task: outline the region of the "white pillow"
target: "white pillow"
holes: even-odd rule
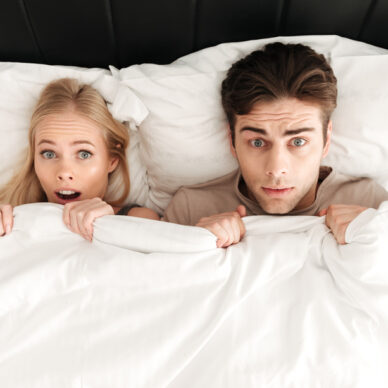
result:
[[[166,208],[172,196],[181,185],[200,183],[226,174],[236,168],[237,164],[229,152],[227,122],[221,106],[220,85],[231,65],[240,58],[268,43],[279,41],[286,43],[304,43],[325,55],[333,65],[339,82],[339,105],[334,117],[333,148],[326,162],[341,171],[356,175],[360,174],[383,179],[381,175],[387,173],[384,163],[388,154],[388,142],[383,143],[385,118],[384,96],[388,94],[388,61],[387,50],[336,36],[302,36],[298,37],[283,37],[218,45],[183,57],[168,65],[141,64],[119,70],[111,68],[112,73],[139,96],[149,111],[149,116],[140,124],[140,154],[147,169],[150,194],[147,205],[161,211]],[[366,159],[373,160],[373,164],[364,163]]]
[[[127,199],[127,203],[135,202],[141,204],[145,203],[148,193],[145,167],[140,163],[138,134],[136,128],[144,119],[148,113],[144,105],[135,94],[118,82],[107,69],[87,69],[72,67],[42,65],[38,64],[8,63],[0,63],[0,186],[7,182],[13,174],[19,163],[27,146],[27,135],[30,118],[38,97],[43,87],[49,82],[55,79],[66,77],[78,79],[82,82],[90,84],[97,89],[107,102],[112,115],[118,120],[130,123],[130,146],[127,152],[131,178],[131,191]]]
[[[330,151],[325,161],[328,165],[332,165],[342,172],[350,175],[371,177],[380,183],[388,190],[388,94],[388,54],[383,55],[375,55],[332,58],[332,67],[338,78],[338,105],[333,115],[334,137]]]

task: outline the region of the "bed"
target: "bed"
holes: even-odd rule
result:
[[[162,388],[201,387],[317,387],[344,388],[387,387],[388,375],[388,202],[383,202],[378,209],[367,209],[349,225],[346,234],[347,245],[338,245],[321,217],[255,216],[244,218],[247,234],[241,242],[226,249],[216,248],[216,237],[204,229],[124,216],[107,216],[96,220],[92,244],[68,230],[62,222],[62,205],[46,203],[28,204],[15,208],[15,225],[12,234],[0,238],[0,387],[11,387],[132,387]],[[306,43],[327,56],[338,78],[339,101],[333,117],[334,131],[332,148],[324,163],[350,175],[371,177],[388,189],[388,153],[386,109],[388,98],[388,40],[386,32],[388,5],[382,1],[207,1],[74,1],[5,1],[0,18],[0,185],[8,180],[25,149],[28,120],[40,90],[48,81],[62,77],[74,77],[93,85],[104,96],[114,117],[126,123],[131,137],[128,156],[132,184],[127,203],[138,203],[162,213],[179,186],[203,182],[234,170],[237,164],[229,152],[225,118],[220,105],[219,85],[232,62],[271,41]]]

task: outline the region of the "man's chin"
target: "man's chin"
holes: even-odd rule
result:
[[[291,212],[294,208],[293,204],[281,203],[277,202],[279,203],[266,203],[260,204],[261,208],[263,209],[265,213],[272,215],[285,215]]]

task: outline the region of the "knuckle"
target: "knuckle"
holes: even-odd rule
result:
[[[222,227],[226,228],[227,227],[230,225],[230,219],[228,218],[223,218],[219,223],[221,226]]]

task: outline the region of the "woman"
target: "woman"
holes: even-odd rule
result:
[[[32,116],[28,135],[29,145],[26,158],[21,168],[14,176],[0,191],[0,236],[11,232],[13,224],[13,214],[12,207],[23,204],[46,201],[64,205],[63,219],[68,228],[91,242],[93,233],[93,221],[98,217],[110,214],[126,214],[132,216],[155,219],[160,217],[152,210],[135,206],[119,209],[129,193],[130,182],[126,156],[126,149],[129,142],[129,135],[126,127],[114,119],[110,113],[104,100],[98,92],[89,85],[82,85],[77,80],[64,78],[49,83],[42,92]],[[118,179],[122,180],[122,190],[118,198],[107,203],[104,199],[108,186]]]

